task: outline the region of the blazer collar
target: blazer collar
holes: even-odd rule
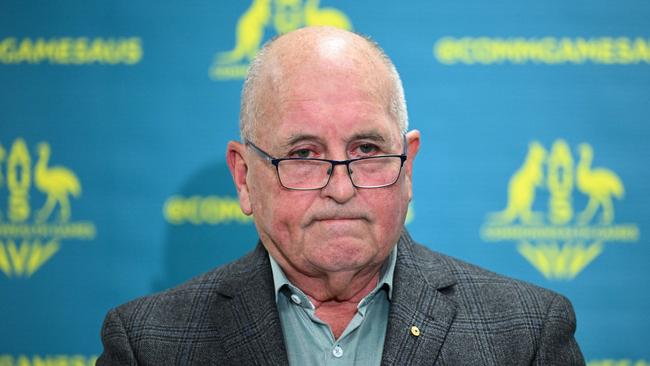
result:
[[[236,360],[243,365],[288,365],[288,359],[284,342],[284,338],[278,313],[275,298],[272,274],[267,252],[260,242],[254,250],[240,260],[230,264],[226,270],[227,274],[219,284],[216,291],[230,300],[220,316],[227,333],[223,341],[223,346],[230,359]]]
[[[452,273],[440,256],[414,244],[408,233],[404,230],[398,243],[398,254],[393,283],[394,289],[382,358],[382,365],[431,365],[435,362],[456,314],[456,305],[443,293],[452,289],[456,282]]]
[[[456,282],[452,273],[441,257],[415,244],[405,229],[399,240],[393,282],[393,292],[382,358],[382,365],[426,365],[434,364],[456,314],[456,305],[443,293],[452,289]],[[230,299],[230,306],[222,315],[223,323],[231,327],[224,346],[233,352],[233,359],[241,360],[243,364],[276,365],[288,364],[283,334],[275,300],[273,278],[267,252],[260,242],[253,252],[228,266],[228,275],[218,285],[217,292]]]

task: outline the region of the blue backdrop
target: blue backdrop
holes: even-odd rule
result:
[[[650,134],[650,4],[646,1],[599,2],[589,1],[481,1],[429,2],[312,0],[43,2],[4,0],[0,16],[0,366],[54,363],[61,365],[93,364],[101,349],[99,330],[106,310],[132,298],[164,289],[242,255],[257,243],[251,220],[240,213],[224,157],[227,140],[238,138],[238,105],[243,73],[263,40],[307,24],[330,24],[368,34],[383,46],[402,74],[413,128],[422,131],[422,147],[415,166],[415,190],[407,225],[415,239],[432,248],[563,293],[573,301],[578,318],[577,338],[590,365],[649,365],[650,285],[648,230]]]

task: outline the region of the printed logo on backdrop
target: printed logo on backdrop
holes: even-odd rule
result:
[[[18,355],[6,354],[0,354],[0,366],[82,366],[93,366],[97,363],[98,356],[77,355],[65,355],[61,354],[51,355],[30,355],[22,354]]]
[[[109,65],[134,65],[140,62],[143,56],[142,42],[140,38],[135,37],[125,38],[91,38],[82,37],[40,38],[24,38],[8,37],[0,40],[0,64],[38,64],[47,63],[57,65],[88,65],[92,64]]]
[[[165,202],[163,209],[163,213],[167,222],[174,225],[181,225],[185,224],[196,225],[243,224],[253,223],[252,216],[247,216],[241,211],[237,197],[221,196],[212,195],[206,196],[195,195],[188,197],[178,195],[174,195]]]
[[[94,223],[87,221],[73,221],[72,216],[72,200],[80,198],[82,191],[80,180],[71,169],[64,166],[54,166],[50,165],[51,147],[46,141],[36,144],[33,156],[24,139],[18,138],[6,148],[0,143],[0,194],[6,199],[0,209],[0,271],[7,277],[30,277],[52,258],[61,248],[62,242],[66,240],[93,240],[96,233]]]
[[[326,25],[351,30],[352,25],[348,17],[340,10],[330,7],[320,8],[320,0],[253,0],[250,6],[238,19],[235,31],[235,45],[230,51],[218,52],[215,56],[213,63],[209,69],[209,77],[215,80],[221,80],[244,79],[251,61],[257,53],[264,40],[268,30],[273,34],[282,34],[304,26],[317,25]]]
[[[508,185],[508,197],[505,209],[488,214],[487,219],[481,230],[481,238],[488,242],[515,242],[519,253],[547,279],[560,280],[569,280],[574,278],[599,256],[603,253],[606,243],[638,242],[640,233],[636,223],[617,223],[615,219],[616,204],[624,199],[625,194],[624,181],[610,168],[593,166],[595,151],[589,143],[578,144],[575,157],[566,141],[558,138],[548,150],[538,142],[531,142],[522,166],[511,176]]]
[[[443,37],[436,41],[433,47],[433,55],[441,64],[450,65],[464,64],[469,65],[485,65],[509,63],[518,65],[531,63],[536,64],[554,65],[567,64],[583,64],[588,63],[608,65],[630,65],[643,63],[650,64],[650,39],[639,37],[634,38],[624,37],[594,37],[590,38],[550,37],[531,38],[517,37],[498,38],[484,37]]]

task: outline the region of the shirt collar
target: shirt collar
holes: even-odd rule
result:
[[[383,265],[380,271],[380,278],[375,289],[365,298],[368,298],[379,290],[385,286],[387,290],[389,301],[392,297],[393,283],[394,272],[397,256],[397,245],[395,245],[391,251],[389,257]],[[282,288],[286,286],[296,289],[298,288],[290,282],[279,265],[272,256],[268,253],[271,266],[274,285],[276,303],[277,303],[279,294]]]

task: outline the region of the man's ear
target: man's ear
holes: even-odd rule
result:
[[[227,146],[226,158],[228,166],[238,193],[240,207],[243,213],[250,216],[253,212],[250,198],[250,194],[248,186],[247,177],[248,167],[245,158],[245,145],[235,141],[230,141]]]
[[[407,185],[409,201],[412,199],[412,178],[413,166],[415,158],[419,150],[420,142],[420,132],[417,130],[412,130],[406,134],[407,152],[408,157],[405,163],[405,181]]]

